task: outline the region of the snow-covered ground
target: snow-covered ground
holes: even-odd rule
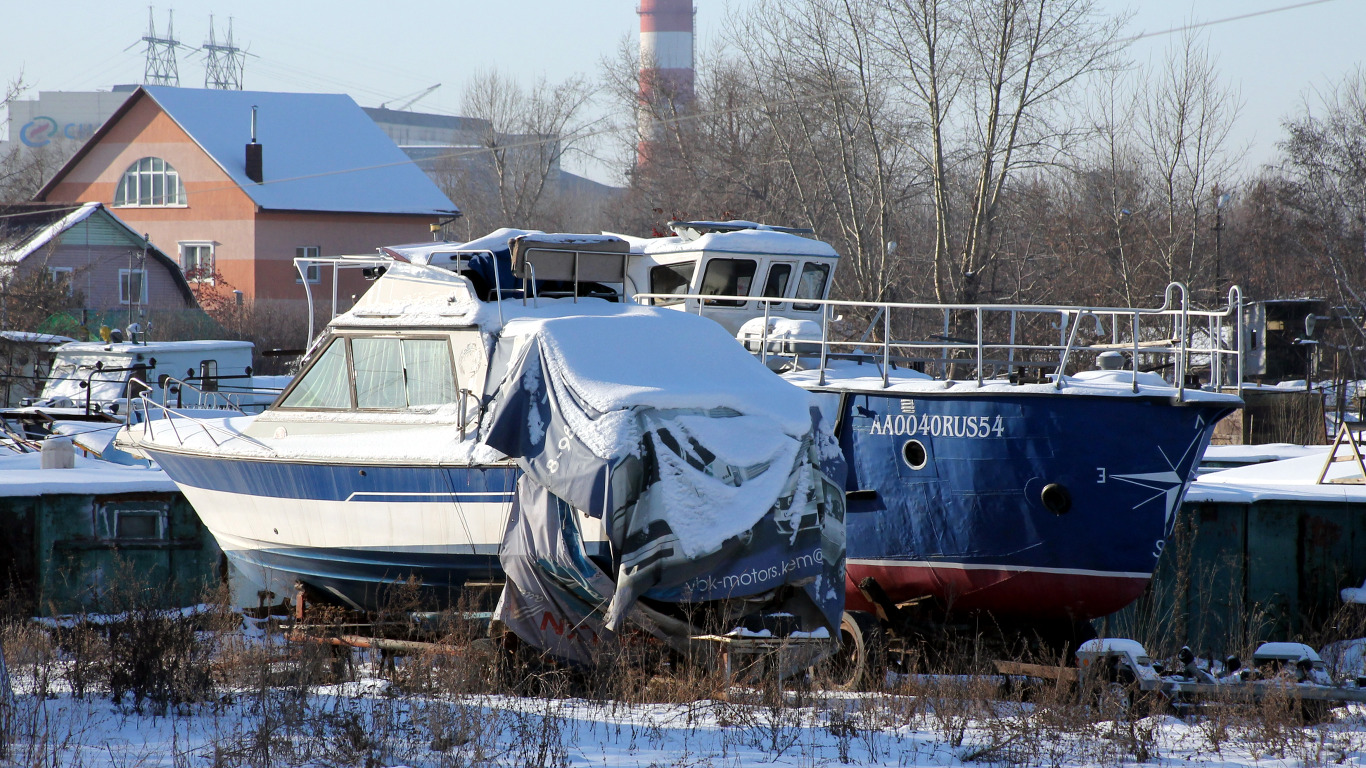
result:
[[[683,703],[624,703],[620,700],[414,692],[424,675],[401,660],[397,676],[380,674],[378,658],[357,653],[353,683],[307,685],[277,662],[273,684],[219,688],[209,701],[176,707],[168,715],[139,714],[128,699],[116,706],[106,692],[74,697],[63,666],[14,665],[15,706],[4,730],[12,764],[122,768],[126,766],[466,766],[817,766],[842,764],[900,766],[1016,765],[1043,768],[1137,765],[1280,766],[1361,765],[1366,757],[1366,709],[1341,707],[1319,723],[1306,726],[1272,707],[1209,711],[1180,718],[1168,714],[1128,715],[1113,707],[1077,704],[1074,696],[1043,692],[1030,703],[998,699],[995,683],[980,678],[889,678],[887,690],[855,694],[788,689],[781,698],[742,687],[687,697],[666,686],[663,698]],[[651,689],[647,686],[635,701],[648,701]]]

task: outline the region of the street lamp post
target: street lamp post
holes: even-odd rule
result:
[[[1222,214],[1224,208],[1231,198],[1231,194],[1226,192],[1222,193],[1219,186],[1216,182],[1211,190],[1215,206],[1215,223],[1213,227],[1215,238],[1214,278],[1213,283],[1214,302],[1218,302],[1222,287],[1221,262],[1221,237],[1223,229]]]

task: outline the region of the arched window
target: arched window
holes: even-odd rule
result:
[[[115,206],[132,207],[182,206],[186,204],[185,189],[178,173],[170,164],[158,157],[144,157],[128,167],[119,184],[114,201]]]

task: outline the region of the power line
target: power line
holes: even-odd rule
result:
[[[173,10],[168,12],[168,23],[166,35],[162,37],[158,36],[155,30],[153,18],[153,10],[149,5],[148,32],[141,40],[147,43],[144,79],[145,84],[165,85],[178,87],[180,83],[176,58],[176,51],[180,44],[174,37],[173,26]]]
[[[848,89],[838,88],[789,99],[751,102],[745,105],[657,119],[660,125],[676,125],[703,119],[786,105],[801,105],[833,97]],[[1125,44],[1142,39],[1167,35],[1328,3],[1336,0],[1309,0],[1301,2],[1209,21],[1193,23],[1122,39],[1115,42]],[[532,139],[501,145],[495,148],[466,148],[425,158],[421,162],[428,162],[474,156],[502,150],[530,148],[561,141],[562,137]],[[401,161],[308,174],[279,179],[266,180],[261,184],[277,184],[408,165],[418,165],[419,161],[410,158]],[[577,134],[574,138],[583,139],[635,130],[635,125],[619,125]],[[301,74],[347,87],[344,83],[297,68],[281,67],[295,70]],[[237,185],[226,185],[200,190],[205,192],[232,189]],[[365,88],[357,88],[360,92],[377,93]]]
[[[1122,43],[1126,43],[1148,38],[1178,33],[1261,16],[1327,3],[1336,0],[1310,0],[1304,2],[1262,10],[1204,22],[1196,22],[1178,27],[1152,32],[1141,33],[1135,36],[1118,41]]]

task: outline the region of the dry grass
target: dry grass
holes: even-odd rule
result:
[[[811,765],[831,758],[841,763],[914,762],[918,750],[941,750],[934,759],[1002,766],[1124,765],[1157,761],[1176,753],[1284,760],[1312,766],[1340,762],[1364,746],[1361,724],[1307,721],[1312,712],[1289,693],[1255,701],[1243,692],[1174,710],[1170,702],[1102,681],[1012,683],[994,674],[941,674],[925,660],[916,674],[887,674],[886,683],[856,694],[831,689],[820,676],[782,681],[761,673],[739,687],[725,680],[715,659],[689,660],[650,643],[635,644],[589,668],[567,668],[489,640],[486,626],[458,610],[419,618],[404,610],[415,592],[398,588],[386,613],[392,635],[442,641],[401,654],[284,640],[291,627],[247,620],[226,608],[226,593],[205,595],[205,608],[189,619],[154,610],[136,588],[118,596],[119,620],[42,625],[12,615],[0,622],[0,642],[15,682],[18,706],[0,713],[0,758],[19,765],[80,764],[70,758],[98,741],[111,716],[165,715],[187,733],[182,765],[196,756],[215,766],[380,765],[390,764],[559,766],[584,759],[584,731],[646,751],[697,739],[699,752],[677,764],[727,762],[742,754]],[[968,643],[934,657],[944,670],[983,669],[985,650]],[[347,616],[325,611],[308,616],[311,625],[340,628]],[[190,752],[191,724],[203,736]]]

